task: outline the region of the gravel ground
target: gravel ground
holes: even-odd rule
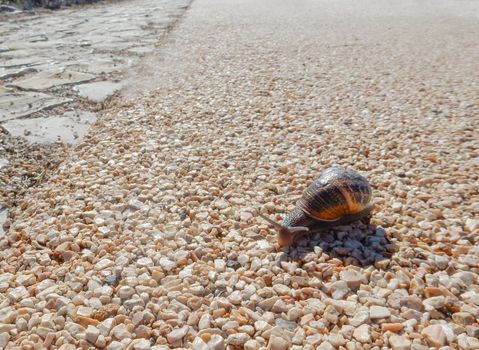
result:
[[[478,144],[478,2],[468,1],[269,1],[224,2],[216,0],[197,0],[160,54],[131,74],[129,93],[136,98],[118,105],[102,116],[85,142],[72,150],[57,172],[31,191],[17,210],[7,238],[0,244],[0,348],[49,348],[166,349],[174,348],[211,349],[465,349],[479,349]],[[256,215],[257,208],[278,220],[294,207],[295,200],[323,168],[335,165],[351,167],[368,177],[373,186],[376,211],[370,225],[355,224],[314,235],[283,251],[277,249],[275,230]]]

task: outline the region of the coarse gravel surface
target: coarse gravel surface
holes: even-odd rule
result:
[[[0,347],[11,349],[49,347],[53,349],[239,349],[478,349],[479,324],[478,115],[478,3],[473,1],[249,1],[196,0],[159,54],[131,73],[128,95],[133,98],[102,115],[84,142],[73,149],[56,173],[31,191],[17,208],[6,239],[0,243]],[[357,223],[311,236],[283,251],[278,249],[275,230],[257,216],[257,210],[279,220],[294,207],[295,201],[322,169],[336,165],[353,168],[368,178],[374,189],[375,212],[370,225]]]

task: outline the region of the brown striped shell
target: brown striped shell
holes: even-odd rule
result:
[[[319,221],[336,221],[345,216],[358,214],[366,209],[370,204],[372,193],[372,189],[366,178],[362,176],[353,170],[335,167],[324,170],[317,179],[304,192],[302,197],[298,202],[297,206],[309,217]]]

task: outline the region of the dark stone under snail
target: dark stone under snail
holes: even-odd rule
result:
[[[373,206],[371,202],[372,198],[372,189],[367,179],[353,170],[339,167],[332,167],[321,172],[319,176],[304,192],[295,209],[285,217],[282,223],[280,224],[261,214],[260,216],[278,229],[278,244],[283,247],[291,245],[299,236],[312,231],[350,223],[363,219],[368,218],[371,213]]]

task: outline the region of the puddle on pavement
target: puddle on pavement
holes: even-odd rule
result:
[[[96,122],[96,114],[89,111],[72,111],[67,112],[60,116],[55,116],[43,118],[19,119],[8,121],[2,125],[12,136],[25,138],[28,142],[44,144],[59,141],[72,145],[79,143],[88,133],[91,127]]]
[[[80,96],[84,97],[94,102],[101,102],[105,100],[110,96],[117,91],[122,87],[122,83],[118,83],[107,81],[101,81],[97,82],[89,83],[76,86],[74,89],[78,91]]]

